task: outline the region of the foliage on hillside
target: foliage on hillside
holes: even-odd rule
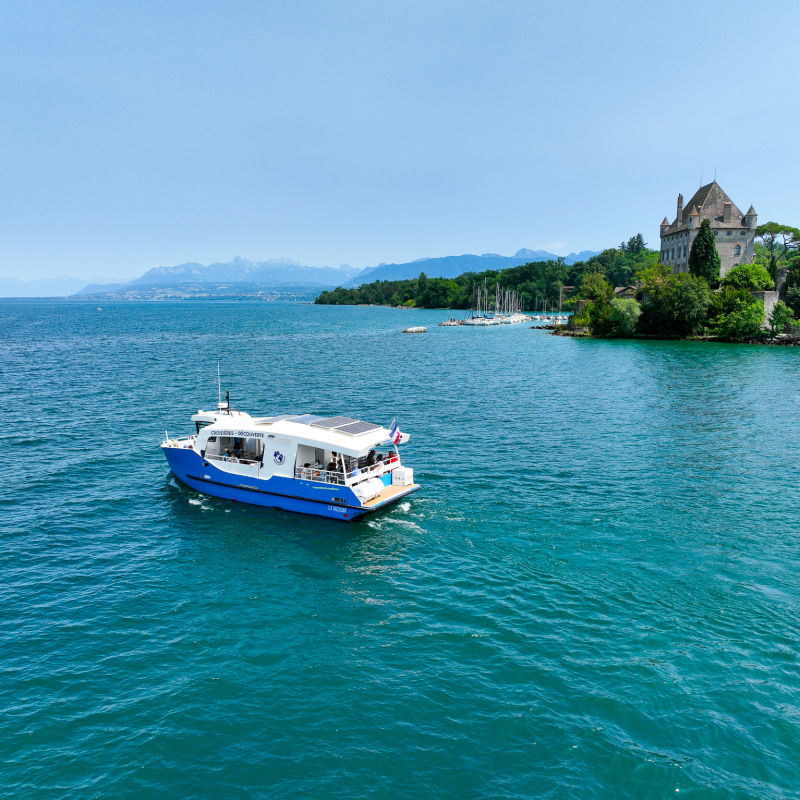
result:
[[[546,302],[549,309],[558,308],[560,294],[563,310],[573,308],[578,291],[586,275],[599,274],[614,286],[626,286],[631,282],[636,272],[658,262],[658,252],[647,248],[642,236],[638,234],[619,247],[606,250],[588,261],[567,265],[563,259],[535,262],[499,271],[490,270],[479,273],[465,273],[453,279],[428,278],[424,273],[412,280],[390,281],[377,281],[350,289],[341,287],[321,293],[316,300],[317,304],[414,306],[420,308],[438,308],[465,309],[471,306],[475,286],[486,283],[490,298],[494,296],[495,287],[498,282],[503,288],[518,291],[526,311],[541,310]],[[562,293],[565,286],[574,288]]]
[[[587,303],[581,314],[575,318],[575,325],[587,325],[593,335],[630,337],[640,335],[662,338],[681,338],[707,333],[738,341],[751,339],[763,335],[764,307],[762,302],[753,297],[751,289],[737,287],[736,283],[746,283],[747,274],[740,275],[718,292],[712,292],[705,278],[688,273],[673,274],[671,268],[657,263],[637,274],[643,306],[632,300],[622,301],[611,297],[611,288],[601,280],[586,280],[583,295]],[[790,309],[786,307],[776,315],[773,325],[782,328],[793,321]],[[764,279],[758,266],[753,272],[757,282]]]
[[[723,288],[729,286],[739,289],[744,289],[748,291],[766,291],[774,288],[774,283],[773,279],[765,268],[758,264],[740,264],[730,270],[722,280],[721,285]]]
[[[594,336],[655,336],[665,338],[680,338],[701,334],[711,334],[734,341],[747,341],[767,335],[763,327],[765,319],[764,304],[751,293],[773,289],[778,268],[788,268],[786,302],[777,303],[769,320],[772,333],[798,329],[800,314],[800,231],[793,227],[771,223],[758,227],[754,263],[736,266],[722,279],[720,291],[711,291],[719,282],[720,259],[708,221],[704,220],[692,248],[689,261],[690,273],[673,274],[671,269],[653,260],[637,273],[638,296],[642,305],[631,299],[623,312],[618,299],[612,299],[611,287],[602,279],[585,279],[581,295],[586,302],[581,314],[574,319],[575,325],[586,325]]]

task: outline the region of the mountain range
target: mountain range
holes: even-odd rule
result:
[[[438,258],[424,258],[401,264],[383,264],[361,270],[342,263],[339,268],[304,266],[287,258],[256,262],[237,256],[231,262],[206,265],[190,262],[174,266],[156,266],[134,280],[109,283],[92,282],[65,275],[56,278],[25,281],[15,278],[0,278],[0,297],[43,297],[108,295],[120,292],[136,292],[137,297],[147,290],[155,291],[162,287],[182,286],[197,289],[207,285],[216,285],[215,291],[231,294],[231,288],[220,284],[246,284],[248,293],[265,288],[296,291],[302,287],[326,288],[337,286],[354,286],[377,280],[397,280],[414,278],[424,271],[428,277],[452,278],[469,271],[499,270],[533,261],[556,260],[558,256],[543,250],[520,249],[514,256],[507,257],[496,254],[450,256]],[[569,264],[590,258],[597,253],[592,250],[566,256],[565,261]]]
[[[61,275],[51,278],[40,278],[32,280],[24,280],[17,278],[6,278],[0,277],[0,297],[30,298],[53,297],[64,297],[73,295],[87,285],[101,279],[95,278],[78,278],[68,275]]]
[[[348,282],[361,271],[343,263],[339,268],[305,266],[289,259],[281,259],[256,262],[237,256],[231,262],[206,265],[190,262],[175,266],[160,266],[150,269],[140,277],[125,284],[88,285],[76,293],[80,295],[110,292],[126,287],[198,284],[227,282],[272,285],[288,283],[294,286],[336,286]]]
[[[423,271],[427,277],[446,278],[454,278],[467,272],[482,272],[488,270],[500,270],[535,261],[557,260],[560,256],[541,250],[520,249],[512,258],[490,253],[479,255],[469,254],[436,258],[425,258],[402,264],[382,264],[377,267],[362,271],[348,284],[353,287],[379,280],[403,280],[415,278]],[[583,251],[579,253],[572,253],[564,259],[567,264],[587,260],[601,251]]]

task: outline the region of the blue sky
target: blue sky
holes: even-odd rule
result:
[[[760,217],[800,226],[798,138],[800,97],[797,2],[536,2],[347,2],[18,2],[6,0],[0,9],[0,276],[29,278],[58,275],[134,277],[155,264],[291,257],[305,264],[366,266],[453,254],[493,252],[508,255],[523,247],[564,253],[610,246],[640,231],[653,245],[663,214],[674,215],[677,192],[687,195],[714,175],[743,211],[753,202]]]

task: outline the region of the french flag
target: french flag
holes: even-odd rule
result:
[[[389,436],[390,441],[394,444],[398,443],[401,437],[401,432],[398,425],[394,420],[390,429]]]

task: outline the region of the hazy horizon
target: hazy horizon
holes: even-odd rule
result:
[[[800,20],[797,3],[766,2],[758,14],[781,24],[738,29],[754,15],[751,3],[693,7],[689,16],[659,2],[511,2],[295,3],[79,5],[9,1],[0,15],[3,179],[0,183],[0,277],[28,280],[66,275],[110,279],[136,278],[154,266],[230,261],[237,253],[254,260],[287,257],[309,266],[348,264],[360,268],[468,253],[512,254],[522,248],[566,254],[609,247],[640,232],[656,248],[660,219],[674,216],[677,193],[688,196],[714,177],[743,211],[753,203],[761,220],[800,224],[794,135],[799,115],[793,36]],[[781,119],[774,123],[759,111],[768,97],[780,98]]]

